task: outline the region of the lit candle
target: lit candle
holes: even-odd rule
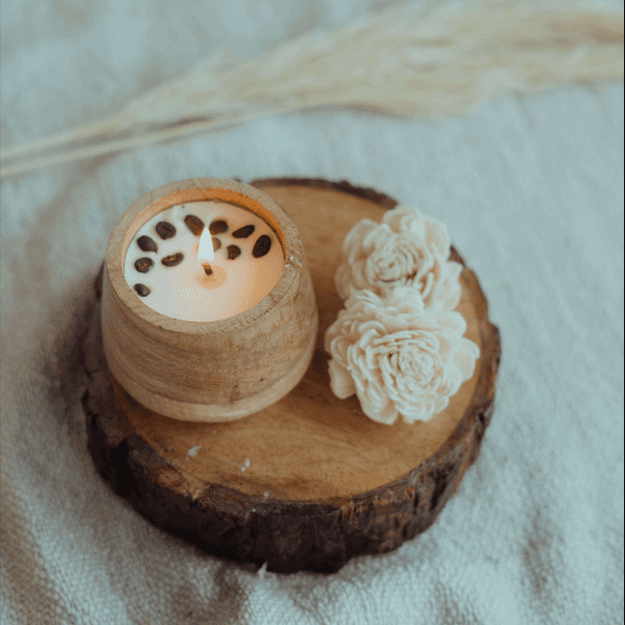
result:
[[[261,217],[246,209],[223,201],[196,201],[176,205],[157,213],[138,230],[128,248],[124,263],[124,277],[139,299],[152,309],[166,316],[189,321],[214,321],[231,317],[251,308],[261,301],[276,285],[284,269],[284,254],[276,233]]]
[[[300,382],[310,364],[317,340],[318,315],[312,281],[299,233],[290,217],[271,195],[256,187],[231,180],[215,178],[194,178],[165,184],[136,200],[116,223],[108,243],[102,282],[101,313],[103,352],[112,376],[130,396],[150,411],[175,419],[211,422],[234,420],[259,411],[285,396]]]

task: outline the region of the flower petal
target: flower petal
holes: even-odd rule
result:
[[[437,254],[443,261],[447,261],[450,251],[450,239],[447,228],[445,224],[434,219],[426,216],[424,220],[426,224],[426,241],[429,249]]]
[[[330,386],[333,393],[340,399],[346,399],[356,393],[356,388],[352,377],[346,368],[342,367],[332,358],[328,363],[328,368],[330,376]]]
[[[370,402],[368,398],[359,394],[358,396],[360,401],[361,407],[366,416],[375,421],[383,424],[392,425],[396,420],[398,416],[398,412],[392,402],[388,401],[381,405]]]
[[[353,282],[352,270],[348,263],[342,263],[337,269],[335,276],[335,283],[336,289],[340,297],[344,300],[348,299],[351,293]]]

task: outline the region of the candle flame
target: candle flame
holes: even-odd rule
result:
[[[212,238],[208,229],[209,228],[205,228],[200,238],[198,252],[198,260],[200,264],[213,262],[214,258],[214,251],[213,247]]]

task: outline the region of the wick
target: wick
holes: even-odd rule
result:
[[[208,262],[202,262],[201,265],[205,272],[197,274],[197,280],[202,287],[206,289],[215,289],[221,287],[225,282],[227,275],[226,271],[221,266],[217,265],[213,267]]]

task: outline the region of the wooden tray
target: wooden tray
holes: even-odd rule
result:
[[[465,335],[482,349],[473,378],[465,382],[445,410],[427,423],[383,425],[367,419],[356,397],[341,401],[330,392],[326,353],[323,348],[324,335],[343,305],[333,286],[335,270],[342,261],[341,246],[347,231],[364,216],[379,221],[383,210],[393,208],[397,203],[387,195],[341,183],[307,179],[267,179],[251,182],[276,199],[293,219],[302,237],[316,293],[320,322],[315,355],[304,379],[285,399],[253,415],[234,422],[214,424],[182,422],[153,413],[133,400],[111,376],[102,355],[99,307],[97,301],[85,347],[85,365],[91,380],[83,401],[87,417],[90,450],[97,468],[119,494],[156,525],[221,557],[263,565],[275,572],[313,571],[334,573],[355,555],[388,552],[430,527],[478,454],[480,444],[494,409],[495,382],[500,356],[499,331],[489,320],[486,300],[474,273],[465,267],[461,275],[463,294],[458,308],[469,325]],[[451,259],[465,263],[453,247]]]

